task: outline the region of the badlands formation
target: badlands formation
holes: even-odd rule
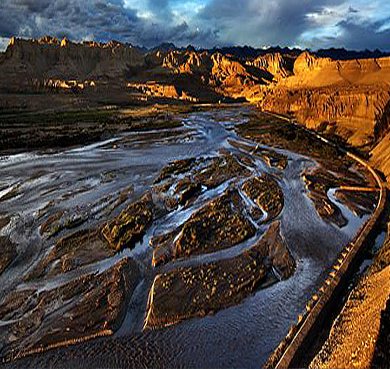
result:
[[[285,114],[294,114],[299,122],[313,128],[330,131],[344,138],[352,145],[361,146],[373,144],[386,135],[389,115],[389,99],[390,57],[363,59],[340,60],[316,56],[306,51],[300,53],[296,50],[264,54],[259,52],[259,56],[251,59],[219,52],[197,51],[190,47],[178,50],[159,48],[149,51],[112,41],[107,44],[92,42],[75,43],[46,36],[38,40],[27,40],[12,38],[6,51],[0,54],[0,93],[24,93],[85,92],[102,94],[114,91],[113,101],[126,93],[125,101],[161,98],[199,102],[215,102],[239,99],[258,104],[260,108]],[[0,108],[15,108],[19,102],[3,98]]]

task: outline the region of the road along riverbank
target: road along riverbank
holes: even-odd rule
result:
[[[299,366],[307,352],[308,347],[312,344],[322,325],[331,310],[338,302],[338,300],[347,286],[351,276],[360,262],[365,245],[372,235],[379,220],[384,210],[386,201],[386,187],[385,183],[375,170],[367,162],[356,155],[338,147],[338,149],[345,152],[347,156],[368,170],[376,182],[379,190],[379,199],[375,210],[371,217],[364,223],[355,236],[353,241],[348,244],[340,254],[336,264],[321,288],[319,290],[306,305],[306,312],[298,317],[297,324],[294,324],[285,338],[270,357],[265,366],[267,368],[285,368]],[[327,145],[336,146],[334,143],[318,134],[296,124],[291,120],[277,114],[269,113],[294,124],[298,129],[302,129],[310,133]]]

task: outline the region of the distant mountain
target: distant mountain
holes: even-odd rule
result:
[[[186,47],[178,47],[171,43],[165,43],[148,50],[154,52],[158,51],[162,52],[177,51],[181,51],[185,50],[190,51],[197,51],[201,52],[206,51],[211,54],[215,53],[219,53],[223,55],[229,55],[241,59],[254,59],[261,56],[273,53],[278,53],[282,55],[288,55],[296,57],[303,52],[307,51],[319,57],[326,57],[336,60],[369,59],[372,58],[378,58],[390,56],[390,52],[384,52],[380,50],[367,50],[361,51],[347,50],[343,48],[338,48],[320,49],[316,51],[313,51],[306,49],[305,50],[297,48],[282,47],[278,46],[265,48],[256,48],[249,46],[236,46],[216,47],[209,49],[205,49],[203,48],[197,49],[190,45]]]
[[[390,56],[390,52],[383,52],[377,49],[373,51],[369,50],[359,51],[347,50],[343,48],[332,48],[328,49],[321,49],[313,53],[320,57],[328,57],[337,60],[365,59],[375,58],[379,58],[383,57]]]
[[[182,50],[182,48],[180,48],[176,47],[173,43],[163,43],[159,45],[148,50],[151,52],[159,52],[157,51],[164,52],[168,52],[176,50]]]
[[[230,55],[236,57],[240,59],[254,59],[260,56],[266,55],[272,53],[279,53],[282,55],[287,55],[298,56],[302,51],[301,49],[293,48],[294,49],[286,48],[282,48],[278,46],[274,47],[264,48],[254,48],[250,46],[229,46],[231,47],[214,48],[207,50],[211,53],[219,52],[223,55]]]

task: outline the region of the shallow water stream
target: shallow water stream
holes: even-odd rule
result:
[[[54,362],[57,367],[81,366],[86,367],[109,367],[118,366],[227,368],[232,367],[259,368],[288,331],[290,326],[305,309],[305,303],[320,285],[340,249],[349,242],[366,217],[360,218],[336,200],[331,192],[329,197],[341,210],[348,222],[347,226],[341,228],[318,217],[313,202],[309,199],[302,177],[302,171],[319,166],[313,159],[283,150],[276,150],[288,158],[288,166],[284,169],[270,166],[235,143],[255,148],[256,144],[237,136],[232,128],[237,124],[245,121],[252,108],[235,108],[194,113],[183,119],[184,126],[166,131],[135,133],[86,146],[55,153],[28,153],[0,158],[0,215],[10,217],[11,221],[0,233],[9,236],[17,246],[18,256],[0,277],[0,299],[13,290],[36,288],[40,291],[49,290],[87,273],[104,271],[126,256],[134,257],[143,268],[143,276],[129,304],[124,322],[114,336],[64,349],[55,350],[10,364],[16,366],[28,363],[33,367],[47,366]],[[40,235],[41,214],[58,209],[85,215],[87,220],[76,229],[90,227],[116,215],[129,203],[148,191],[164,165],[176,159],[195,157],[216,157],[222,150],[252,158],[256,167],[248,167],[254,175],[269,173],[275,177],[284,194],[284,207],[279,217],[282,234],[296,263],[296,270],[292,277],[261,289],[238,305],[220,311],[213,315],[189,320],[171,327],[141,333],[148,293],[156,272],[151,267],[152,250],[149,246],[150,238],[171,229],[187,220],[194,211],[221,194],[229,186],[227,182],[212,190],[204,190],[196,201],[188,207],[180,207],[156,221],[133,250],[126,249],[110,258],[46,280],[27,282],[22,278],[53,246],[57,238],[72,233],[75,229],[65,229],[57,236],[47,239]],[[254,244],[267,227],[260,224],[254,237],[229,249],[168,263],[163,270],[234,257]],[[127,201],[116,208],[109,215],[105,212],[112,203],[112,196],[131,186]],[[8,322],[0,322],[0,329]],[[13,191],[13,196],[4,200]]]

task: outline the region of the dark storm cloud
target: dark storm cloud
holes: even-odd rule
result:
[[[221,36],[227,44],[233,34],[239,35],[238,42],[243,43],[248,42],[255,45],[268,44],[276,44],[290,46],[297,42],[301,34],[310,27],[310,22],[306,14],[322,11],[324,6],[330,6],[341,2],[337,0],[276,0],[274,1],[264,0],[219,0],[213,0],[204,8],[199,17],[210,22],[214,22],[221,31]]]
[[[390,23],[390,17],[381,21],[371,23],[367,22],[360,24],[350,19],[349,20],[341,21],[338,25],[342,31],[342,34],[335,41],[339,46],[357,50],[370,49],[380,49],[390,51],[390,29],[388,28],[381,31],[383,26]]]
[[[14,19],[9,19],[7,15],[8,14],[1,13],[0,11],[0,36],[5,37],[11,37],[15,35],[19,29],[19,24],[17,20],[13,18]]]
[[[47,34],[59,37],[65,35],[74,40],[91,39],[106,41],[113,39],[149,47],[165,42],[174,42],[180,46],[190,44],[207,47],[237,44],[246,44],[258,47],[265,45],[299,46],[315,48],[333,46],[342,46],[348,48],[377,48],[388,49],[389,31],[385,30],[383,21],[379,22],[378,17],[390,16],[390,6],[384,4],[374,17],[364,12],[364,7],[371,10],[377,8],[377,0],[359,0],[352,2],[348,0],[138,0],[0,0],[0,38],[16,36],[37,38]]]
[[[323,48],[336,47],[359,51],[367,49],[372,50],[379,49],[383,51],[390,51],[390,17],[376,21],[367,20],[363,21],[348,15],[345,20],[342,20],[336,24],[337,31],[337,35],[327,35],[320,37],[313,37],[311,41],[311,45],[316,45],[316,48]],[[353,15],[360,12],[356,11],[351,12],[349,9],[349,13]]]
[[[160,16],[162,15],[171,18],[172,16],[169,5],[169,0],[148,0],[147,3],[148,3],[148,7],[155,15]]]
[[[379,48],[385,50],[390,50],[390,30],[377,31],[390,20],[375,21],[376,17],[390,15],[390,7],[383,4],[381,11],[377,9],[379,5],[373,0],[361,0],[352,2],[343,0],[242,0],[210,0],[198,16],[199,21],[213,23],[220,32],[220,42],[227,44],[249,44],[257,46],[265,45],[298,46],[305,47],[309,44],[315,48],[323,47],[341,46],[352,49]],[[371,14],[359,11],[359,6],[376,10]],[[316,17],[327,20],[323,24],[315,22]]]
[[[50,2],[50,0],[17,0],[12,2],[18,7],[23,8],[30,12],[35,13],[36,13],[40,12],[44,10],[49,6]]]
[[[138,16],[137,10],[125,7],[123,0],[6,0],[1,0],[0,7],[0,37],[9,37],[14,36],[38,38],[48,34],[58,37],[67,36],[72,39],[78,40],[83,39],[93,39],[103,41],[114,39],[150,47],[163,42],[177,42],[188,43],[196,41],[200,42],[213,34],[209,32],[199,32],[193,29],[186,23],[172,24],[168,20],[168,0],[158,1],[149,0],[150,6],[165,12],[165,16],[155,21],[146,20]]]
[[[359,11],[354,8],[351,6],[350,6],[348,10],[348,12],[352,14],[355,13],[359,13]]]

